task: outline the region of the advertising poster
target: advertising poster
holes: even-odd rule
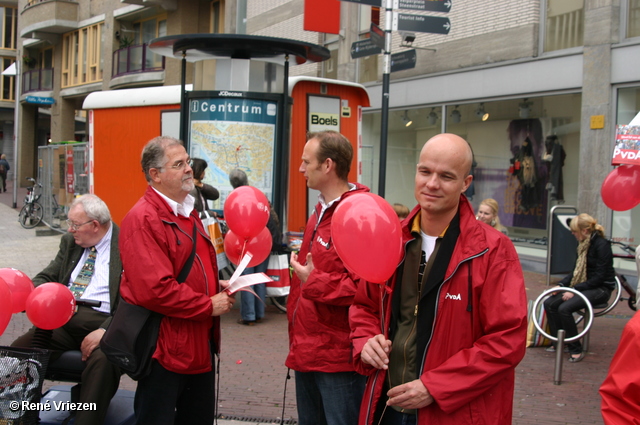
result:
[[[628,164],[635,165],[640,165],[640,126],[630,125],[616,125],[616,136],[614,152],[611,164],[614,165]]]
[[[208,164],[203,182],[212,185],[220,191],[220,198],[214,202],[208,201],[211,209],[222,209],[226,198],[232,190],[228,176],[230,171],[236,168],[240,169],[247,174],[250,185],[259,189],[272,201],[274,179],[273,174],[274,151],[277,129],[277,117],[278,105],[276,101],[265,99],[244,97],[247,93],[222,91],[213,93],[211,97],[189,98],[189,152],[191,157],[204,159]]]

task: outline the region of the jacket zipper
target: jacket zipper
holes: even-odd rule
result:
[[[426,359],[426,355],[434,334],[435,327],[438,315],[438,308],[441,290],[445,283],[452,279],[452,278],[463,263],[470,261],[483,255],[490,250],[487,247],[485,250],[477,254],[462,260],[458,263],[453,271],[449,277],[443,281],[443,284],[439,287],[436,300],[434,319],[432,326],[431,333],[430,337],[425,347],[423,354],[419,372],[418,376],[422,376]],[[419,413],[420,409],[417,409],[416,414],[416,423],[419,423]]]

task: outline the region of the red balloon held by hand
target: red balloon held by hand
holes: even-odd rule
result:
[[[33,290],[34,286],[30,278],[24,273],[19,270],[12,268],[0,268],[0,279],[3,279],[7,284],[12,295],[12,313],[17,313],[25,310],[26,299]]]
[[[601,190],[601,195],[604,202],[611,209],[617,211],[626,211],[631,209],[640,203],[640,166],[636,165],[621,165],[610,172],[602,183]]]
[[[259,189],[249,186],[242,186],[233,190],[226,199],[223,210],[226,222],[230,230],[243,239],[249,239],[258,235],[265,227],[269,218],[270,212],[268,199]]]
[[[224,241],[225,253],[231,262],[238,266],[244,255],[248,252],[253,256],[247,267],[253,267],[260,264],[268,258],[272,245],[272,239],[269,230],[265,227],[257,236],[248,240],[239,238],[231,229],[226,235]]]
[[[332,217],[331,236],[337,252],[347,269],[368,281],[376,283],[384,283],[392,276],[402,257],[402,242],[400,221],[390,204],[384,199],[377,195],[370,193],[359,193],[346,198],[339,203]]]
[[[69,288],[59,283],[54,282],[50,282],[40,285],[34,289],[27,299],[26,306],[26,312],[27,316],[33,325],[39,328],[48,330],[58,328],[67,323],[74,314],[76,303],[73,295]]]
[[[2,335],[9,323],[12,315],[12,294],[9,287],[6,282],[2,279],[0,279],[0,335]]]

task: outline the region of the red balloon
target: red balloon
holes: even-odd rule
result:
[[[53,282],[49,282],[38,286],[32,292],[27,299],[26,304],[26,313],[28,318],[36,327],[49,330],[58,328],[66,324],[73,315],[75,310],[76,304],[75,298],[69,288],[59,283]]]
[[[34,286],[30,278],[22,272],[13,268],[2,268],[0,271],[0,278],[6,282],[12,294],[12,313],[17,313],[25,310],[26,299],[33,290]]]
[[[9,323],[11,318],[12,312],[12,295],[9,287],[6,282],[2,279],[0,279],[0,335],[2,335]]]
[[[233,190],[227,198],[224,204],[224,217],[229,228],[231,230],[242,239],[250,239],[258,235],[265,227],[268,221],[270,213],[269,203],[266,197],[259,189],[249,186],[242,186]]]
[[[403,252],[400,221],[390,204],[380,196],[370,193],[359,193],[346,198],[339,203],[332,217],[331,236],[337,252],[347,269],[368,281],[376,283],[384,283],[392,276],[402,257]]]
[[[640,203],[640,166],[636,165],[621,165],[610,172],[603,182],[601,189],[601,195],[604,202],[611,209],[617,211],[625,211],[633,208]]]
[[[272,247],[272,239],[269,230],[265,227],[257,236],[248,240],[239,238],[231,229],[226,235],[224,241],[225,253],[231,262],[238,265],[245,253],[248,252],[253,256],[247,267],[253,267],[260,264],[267,259]]]

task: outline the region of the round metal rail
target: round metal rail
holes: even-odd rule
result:
[[[539,303],[550,294],[557,292],[570,292],[581,297],[586,305],[588,321],[584,326],[583,330],[575,336],[569,338],[565,338],[563,342],[571,342],[581,338],[590,330],[594,317],[593,309],[588,299],[580,292],[572,288],[564,287],[554,287],[543,292],[535,301],[531,311],[535,312]],[[542,329],[537,320],[532,320],[533,323],[537,330],[545,337],[553,341],[558,341],[558,338],[547,333]]]
[[[594,317],[599,317],[604,315],[610,312],[617,305],[621,298],[622,292],[622,285],[618,277],[619,276],[615,276],[615,283],[616,281],[615,289],[616,293],[614,297],[612,302],[608,302],[607,306],[593,313]],[[583,319],[585,313],[581,309],[577,313],[582,316],[576,320],[576,324],[580,323]]]

